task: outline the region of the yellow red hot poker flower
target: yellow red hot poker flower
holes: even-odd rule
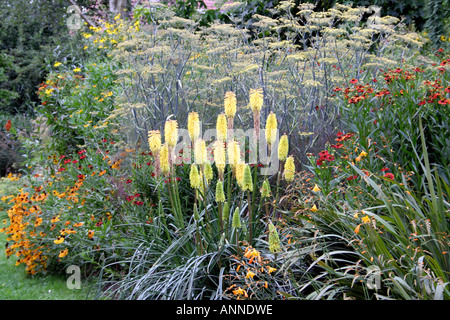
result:
[[[262,89],[250,89],[250,94],[249,99],[250,101],[249,105],[253,112],[254,128],[254,138],[256,142],[259,141],[260,129],[260,112],[263,104],[263,100]]]
[[[266,136],[266,140],[269,146],[272,146],[275,142],[276,138],[277,124],[277,120],[276,115],[272,112],[271,111],[267,118],[266,123],[266,133],[265,131]]]
[[[188,121],[187,123],[189,135],[192,142],[194,142],[199,138],[200,132],[200,125],[199,116],[197,112],[194,111],[189,113],[188,117]]]
[[[217,140],[222,141],[226,141],[227,139],[227,119],[225,114],[223,113],[222,113],[218,115],[217,119],[216,128],[217,136]]]

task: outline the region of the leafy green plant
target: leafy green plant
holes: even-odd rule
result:
[[[430,148],[430,144],[438,143],[427,131],[434,131],[437,137],[447,130],[442,126],[424,127],[423,123],[434,122],[432,114],[439,120],[442,103],[446,104],[445,98],[438,100],[442,87],[435,82],[422,78],[422,73],[415,76],[399,68],[384,73],[388,88],[371,91],[372,85],[358,85],[345,89],[346,103],[343,107],[345,123],[352,133],[339,132],[334,143],[316,157],[310,154],[310,174],[302,173],[300,180],[286,196],[293,202],[307,203],[286,214],[287,219],[298,222],[300,227],[291,229],[295,239],[302,242],[302,248],[294,246],[285,253],[283,269],[288,270],[297,260],[309,261],[308,276],[300,281],[285,294],[292,299],[315,298],[390,299],[448,299],[449,260],[448,251],[448,235],[449,231],[447,174],[439,169],[445,161],[439,156],[431,156],[433,152],[447,152],[442,144],[439,149]],[[423,89],[416,83],[430,83],[435,85],[431,99],[428,88]],[[443,71],[431,68],[428,78],[437,72]],[[380,107],[375,103],[380,96],[384,100]],[[399,90],[408,90],[408,96]],[[415,172],[419,172],[419,177],[414,179]],[[312,247],[316,250],[301,250]],[[372,93],[379,97],[370,98]],[[429,108],[420,107],[426,104]]]

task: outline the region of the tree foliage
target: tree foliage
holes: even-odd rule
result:
[[[76,34],[70,34],[66,22],[68,15],[66,11],[71,2],[64,0],[38,0],[34,1],[20,0],[0,0],[0,48],[1,61],[0,66],[0,88],[9,92],[6,100],[3,94],[0,107],[1,111],[10,113],[27,112],[32,111],[33,107],[39,101],[36,92],[39,83],[44,80],[52,61],[56,59],[71,59],[81,51],[75,44]]]

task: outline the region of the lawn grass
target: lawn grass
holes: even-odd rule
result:
[[[54,274],[41,275],[33,277],[26,275],[23,265],[15,266],[16,256],[11,256],[8,260],[3,249],[6,242],[6,236],[0,233],[0,300],[84,300],[89,299],[89,292],[87,284],[82,281],[80,289],[69,289],[67,286],[67,278],[65,274],[60,275]]]

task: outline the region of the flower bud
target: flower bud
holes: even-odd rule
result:
[[[264,198],[270,197],[271,193],[271,190],[270,185],[267,179],[263,182],[263,184],[260,190],[261,194],[261,197]]]
[[[269,145],[273,145],[276,139],[277,124],[277,120],[276,115],[272,112],[268,115],[266,123],[266,133],[265,131],[266,136],[266,140]]]
[[[189,179],[190,177],[190,183],[191,187],[195,189],[199,189],[201,186],[201,181],[197,165],[193,164],[192,163],[190,170]]]
[[[225,222],[227,222],[229,218],[230,210],[230,208],[227,201],[225,201],[223,206],[222,219]]]
[[[281,245],[276,227],[271,223],[270,223],[268,227],[269,227],[269,250],[273,253],[281,250]]]
[[[250,168],[246,163],[245,165],[243,181],[243,190],[253,191],[253,185],[252,176]]]
[[[227,139],[227,119],[225,114],[223,113],[221,114],[219,114],[217,118],[216,128],[217,136],[217,140],[224,141],[228,140]]]
[[[288,154],[289,146],[288,138],[287,135],[283,135],[280,139],[278,147],[278,159],[281,161],[285,161]]]
[[[197,205],[198,204],[194,203],[194,219],[195,221],[199,221],[200,219],[200,217],[198,211]]]
[[[169,156],[169,152],[167,144],[166,143],[161,147],[160,152],[160,166],[161,172],[165,175],[167,175],[170,171]]]
[[[239,207],[237,207],[234,212],[233,214],[232,221],[232,227],[235,228],[240,228],[242,227],[241,222],[240,216]]]
[[[295,169],[294,159],[292,155],[286,159],[284,170],[283,176],[284,174],[284,179],[288,182],[294,181]]]
[[[215,194],[216,202],[225,202],[225,196],[223,186],[223,184],[221,180],[218,180],[217,184],[216,185],[216,192]]]
[[[207,161],[204,165],[204,174],[206,182],[209,184],[209,180],[210,182],[213,178],[213,171],[210,163]]]

